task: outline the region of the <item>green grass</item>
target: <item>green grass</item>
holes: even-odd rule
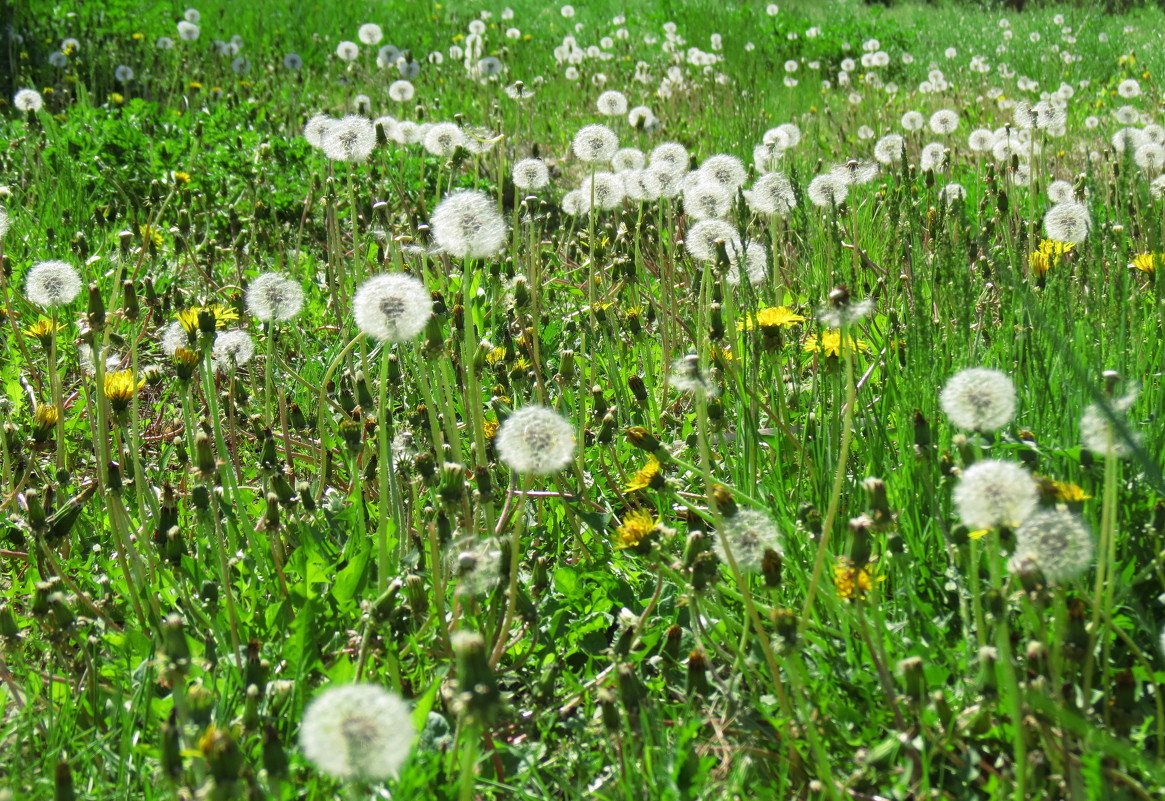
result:
[[[629,35],[570,81],[552,51],[572,32],[584,48],[617,31],[618,4],[580,4],[575,17],[521,2],[510,22],[493,6],[483,55],[498,54],[508,72],[482,84],[447,55],[482,3],[345,5],[203,3],[200,40],[159,51],[185,6],[128,2],[17,10],[24,43],[3,48],[13,87],[45,90],[45,110],[31,116],[0,107],[0,182],[8,185],[0,346],[0,566],[0,790],[14,798],[365,797],[374,792],[447,798],[1155,798],[1165,789],[1160,599],[1165,589],[1161,395],[1165,291],[1133,258],[1163,251],[1162,205],[1143,170],[1111,148],[1115,110],[1128,103],[1161,124],[1161,11],[1113,15],[1057,6],[1007,16],[1013,39],[978,5],[788,3],[772,18],[759,6],[655,2],[627,14]],[[569,149],[575,130],[606,120],[626,147],[682,142],[697,163],[718,152],[742,158],[753,181],[752,151],[767,128],[794,121],[803,140],[778,161],[800,200],[787,218],[761,219],[739,195],[727,218],[769,254],[768,277],[756,286],[729,286],[720,265],[696,262],[680,244],[693,227],[678,200],[570,217],[561,202],[589,173]],[[1095,534],[1098,553],[1087,573],[1060,586],[1008,572],[1015,531],[968,532],[951,498],[962,469],[983,458],[1005,459],[1082,491],[1070,504]],[[405,697],[420,735],[398,779],[337,782],[309,763],[298,744],[302,710],[325,686],[372,681]],[[503,137],[487,155],[432,156],[419,145],[380,144],[365,164],[332,163],[300,135],[312,114],[345,115],[359,93],[372,97],[373,116],[480,126]],[[1064,136],[1042,136],[1027,187],[965,144],[968,132],[1012,119],[987,90],[1032,101],[1071,84]],[[519,229],[500,254],[471,262],[428,251],[432,208],[452,188],[483,190]],[[358,335],[351,295],[366,277],[403,269],[425,281],[435,313],[415,341],[383,345]],[[960,112],[956,134],[908,133],[908,166],[887,168],[835,210],[814,207],[806,193],[811,178],[853,157],[866,159],[907,110]],[[577,457],[549,477],[514,476],[487,441],[513,408],[548,404],[575,426]],[[193,339],[189,379],[160,344],[177,311],[223,303],[255,340],[256,357],[230,375],[210,372],[210,336]],[[1018,391],[1016,418],[993,435],[961,431],[944,417],[937,396],[951,374],[974,365],[1005,370]],[[1088,190],[1089,236],[1040,278],[1031,267],[1053,178]],[[368,20],[424,62],[413,102],[395,104],[370,46],[348,67],[332,54]],[[53,354],[27,329],[50,314],[25,297],[28,269],[46,259],[68,260],[94,288],[60,310]],[[783,558],[745,575],[713,546],[736,508],[764,511],[782,534]],[[292,277],[306,293],[304,312],[272,333],[244,307],[246,284],[269,270]],[[1080,416],[1138,387],[1141,393],[1115,436],[1137,438],[1129,459],[1110,460],[1081,446]],[[851,330],[864,349],[840,358],[812,348],[826,328],[815,319],[839,286],[875,305]],[[597,94],[614,87],[659,116],[659,131],[641,132],[594,112]],[[668,20],[692,48],[723,35],[723,60],[708,69],[671,63],[660,47]],[[537,153],[551,165],[552,182],[524,204],[509,175],[513,162]],[[842,88],[836,73],[873,36],[891,57],[878,90],[858,64]],[[718,392],[704,400],[674,389],[670,363],[691,352]],[[133,368],[145,383],[120,415],[101,391],[105,372]],[[634,443],[639,427],[661,442],[662,487],[625,488],[650,455]],[[642,548],[617,549],[620,526],[638,509],[659,521]],[[769,335],[739,323],[781,304],[808,319]],[[920,147],[936,139],[952,149],[946,174],[919,170]],[[237,33],[251,70],[239,76],[211,45]],[[491,668],[454,653],[457,632],[480,633]],[[61,378],[62,429],[35,423],[37,406],[52,403],[53,374]],[[47,58],[70,35],[81,42],[63,69]],[[117,364],[86,364],[80,345],[96,342]],[[931,95],[916,90],[936,67],[952,86]],[[537,93],[519,105],[503,89],[519,78]],[[950,181],[966,187],[966,201],[947,205],[939,194]],[[1136,76],[1144,94],[1126,101],[1115,90]],[[782,84],[786,60],[800,59],[795,88]],[[302,71],[282,67],[286,52],[303,56]],[[971,55],[986,57],[990,73],[968,70]],[[669,65],[683,72],[660,96]]]

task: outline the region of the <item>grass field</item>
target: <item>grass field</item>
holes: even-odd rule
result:
[[[114,0],[75,8],[19,3],[0,45],[0,543],[0,799],[390,798],[481,799],[1155,799],[1165,792],[1165,477],[1162,473],[1165,266],[1165,13],[1053,5],[1020,13],[972,4],[785,3],[538,6],[522,3],[179,4]]]

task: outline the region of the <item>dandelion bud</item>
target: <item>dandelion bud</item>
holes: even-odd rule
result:
[[[490,722],[499,710],[501,698],[493,672],[489,665],[484,642],[480,634],[462,630],[453,634],[451,640],[456,659],[458,692],[455,704],[461,714],[482,723]]]
[[[269,533],[274,533],[278,531],[280,523],[280,517],[279,513],[280,501],[279,496],[273,492],[268,492],[265,497],[266,504],[264,514],[264,528]]]
[[[627,429],[625,433],[627,441],[635,447],[650,453],[658,453],[661,449],[661,445],[660,441],[643,427],[636,426]]]
[[[723,485],[718,484],[713,486],[712,493],[712,498],[715,502],[723,518],[732,518],[737,514],[738,508],[733,496],[729,488]]]
[[[484,466],[480,466],[475,469],[474,477],[478,492],[478,496],[482,502],[488,503],[492,500],[493,494],[493,489],[491,476],[488,468]]]
[[[74,782],[70,764],[66,759],[62,759],[56,763],[54,771],[54,801],[75,801]]]
[[[613,440],[616,423],[614,414],[609,410],[603,417],[598,435],[596,436],[596,440],[599,444],[604,445],[610,444]]]
[[[690,701],[697,696],[708,696],[712,689],[707,678],[708,664],[704,651],[697,649],[690,652],[687,664],[687,694]]]
[[[562,381],[567,382],[572,381],[576,374],[575,351],[567,349],[560,352],[560,361],[558,375]]]
[[[19,627],[11,610],[7,603],[0,603],[0,640],[11,640],[15,638],[19,635]]]
[[[465,468],[462,464],[446,462],[440,472],[440,485],[438,493],[444,503],[454,506],[459,504],[464,494]]]
[[[596,700],[599,705],[604,726],[611,733],[620,732],[622,728],[622,723],[618,708],[615,702],[615,694],[609,687],[600,687],[596,693]]]
[[[898,662],[896,670],[901,680],[907,695],[913,700],[921,700],[927,690],[927,685],[924,668],[924,664],[921,658],[916,656],[906,658]]]
[[[289,760],[281,741],[277,727],[269,723],[264,728],[262,754],[262,764],[270,780],[286,780],[289,776]]]
[[[35,444],[40,445],[49,441],[52,437],[60,415],[58,408],[54,405],[44,404],[38,404],[33,415],[32,437]]]
[[[198,431],[195,436],[195,463],[203,481],[209,481],[217,475],[217,463],[212,448],[210,438],[202,431]]]

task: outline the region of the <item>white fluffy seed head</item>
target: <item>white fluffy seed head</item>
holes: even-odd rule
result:
[[[575,453],[574,429],[568,421],[551,409],[531,404],[513,412],[500,426],[494,440],[499,457],[510,469],[518,473],[528,473],[536,475],[547,475],[557,472],[570,465]]]
[[[27,274],[25,289],[28,299],[35,304],[46,307],[62,306],[71,303],[81,291],[82,283],[78,272],[68,263],[58,260],[37,263]]]
[[[731,208],[733,196],[727,188],[721,184],[706,180],[698,180],[686,187],[683,193],[683,208],[688,217],[697,221],[701,220],[725,218]],[[700,178],[705,178],[701,173],[697,173]]]
[[[252,339],[244,330],[231,330],[217,333],[212,350],[212,365],[216,371],[229,372],[250,361],[254,354],[254,344]]]
[[[423,329],[431,314],[432,298],[422,282],[412,276],[401,273],[389,273],[375,276],[367,280],[357,289],[353,301],[354,316],[359,329],[368,336],[384,342],[403,342],[416,337]]]
[[[180,322],[174,321],[167,326],[162,335],[161,345],[164,353],[168,356],[173,356],[179,347],[190,349],[196,348],[196,337],[187,332]]]
[[[32,89],[25,88],[16,92],[13,99],[13,104],[16,109],[22,112],[39,112],[43,107],[43,99],[40,93]]]
[[[934,133],[942,135],[947,135],[956,130],[959,124],[960,120],[958,113],[950,109],[942,109],[937,111],[930,117],[929,126]]]
[[[303,292],[299,284],[292,280],[276,273],[265,273],[254,279],[248,287],[245,298],[247,309],[257,319],[264,322],[283,322],[293,319],[302,309],[304,297]]]
[[[624,183],[619,175],[609,172],[596,172],[593,176],[589,176],[583,181],[580,192],[589,210],[591,206],[600,210],[612,210],[622,204],[624,196]]]
[[[524,190],[535,190],[545,187],[549,182],[549,171],[545,162],[538,158],[527,158],[514,164],[512,172],[513,181],[516,188]]]
[[[751,286],[757,286],[763,282],[767,273],[767,249],[763,244],[753,241],[749,241],[744,244],[743,250],[730,252],[730,266],[726,276],[727,282],[733,286],[738,286],[741,282],[742,275]]]
[[[684,240],[686,249],[693,258],[702,261],[715,261],[718,257],[717,244],[723,242],[729,254],[742,250],[742,244],[737,229],[728,222],[717,219],[699,221],[687,231]]]
[[[451,157],[459,146],[464,147],[466,143],[465,134],[459,126],[451,122],[444,122],[433,125],[424,136],[424,146],[427,151],[434,155],[445,158]]]
[[[750,509],[741,509],[734,516],[724,519],[721,529],[715,540],[715,547],[718,555],[723,563],[728,564],[727,550],[731,550],[732,556],[742,574],[761,572],[765,559],[766,552],[771,551],[780,556],[784,555],[780,533],[776,525],[766,513]]]
[[[505,225],[497,210],[496,203],[483,193],[475,190],[465,190],[448,195],[435,207],[430,221],[434,240],[445,251],[458,258],[484,258],[496,254],[504,244],[506,233]]]
[[[388,91],[389,98],[397,102],[406,102],[412,100],[415,95],[415,87],[409,80],[400,79],[391,84]]]
[[[901,124],[904,129],[911,132],[921,130],[925,122],[923,115],[916,111],[911,110],[906,112],[901,119]]]
[[[0,206],[0,238],[3,238],[7,233],[10,227],[10,218],[6,209],[2,206]]]
[[[649,155],[649,164],[651,168],[659,172],[667,172],[677,176],[687,173],[690,159],[689,153],[682,144],[671,142],[667,142],[656,146]]]
[[[958,427],[974,431],[987,432],[995,431],[1009,424],[1015,415],[1016,405],[1016,392],[1012,380],[1002,371],[988,368],[968,368],[957,373],[948,380],[940,395],[940,403],[948,418]]]
[[[336,121],[326,115],[321,114],[311,117],[305,125],[303,131],[303,135],[310,145],[318,149],[322,149],[324,136]]]
[[[612,170],[619,173],[634,170],[639,170],[643,169],[646,163],[646,157],[643,152],[636,148],[624,148],[617,151],[611,161]]]
[[[692,353],[678,358],[673,362],[670,377],[670,384],[676,390],[682,393],[706,399],[716,398],[719,393],[718,388],[700,367],[698,357]]]
[[[1067,202],[1055,205],[1046,214],[1044,220],[1044,231],[1048,238],[1057,241],[1078,244],[1084,241],[1091,229],[1091,218],[1087,208],[1084,204],[1073,202]]]
[[[837,206],[844,202],[848,193],[848,185],[833,174],[823,174],[815,177],[811,180],[806,190],[809,198],[816,206],[830,208]]]
[[[627,112],[628,106],[628,102],[626,96],[621,92],[614,90],[609,90],[602,93],[597,100],[597,108],[600,114],[607,116],[621,116]]]
[[[702,181],[716,183],[733,195],[745,182],[747,178],[747,172],[741,160],[737,157],[726,154],[719,154],[708,157],[700,166],[698,172]]]
[[[328,126],[322,136],[322,148],[326,157],[333,161],[354,162],[363,162],[368,159],[376,145],[376,136],[374,124],[365,117],[357,115],[348,115]]]
[[[996,138],[993,131],[983,128],[972,131],[968,138],[968,145],[969,149],[975,152],[983,152],[991,150],[994,146]]]
[[[874,155],[877,161],[885,165],[892,165],[901,161],[906,141],[901,135],[892,133],[884,136],[875,144]]]
[[[376,780],[395,776],[409,755],[415,735],[409,708],[398,696],[378,686],[369,684],[354,684],[326,689],[315,697],[304,710],[300,733],[300,743],[306,757],[322,772],[335,778]]]
[[[620,173],[624,184],[624,193],[629,200],[636,202],[646,202],[656,200],[660,198],[662,190],[659,174],[654,171],[645,169],[639,169]]]
[[[784,216],[789,214],[796,205],[796,198],[790,181],[784,174],[774,172],[762,175],[753,184],[747,198],[752,211],[759,214]]]
[[[1124,438],[1100,405],[1094,403],[1087,407],[1080,421],[1080,428],[1082,443],[1088,450],[1099,456],[1110,458],[1125,458],[1132,454],[1133,446],[1139,441],[1139,436],[1132,431],[1133,443],[1129,442]],[[1129,410],[1139,394],[1139,390],[1133,389],[1120,398],[1113,399],[1110,403],[1113,414],[1119,419],[1125,422]]]
[[[572,148],[575,154],[581,161],[589,163],[610,161],[618,149],[618,139],[614,133],[609,127],[599,124],[593,124],[584,127],[577,132],[572,143]]]
[[[962,521],[972,530],[985,529],[1003,526],[1015,527],[1022,523],[1036,508],[1038,501],[1038,486],[1026,469],[1016,463],[997,460],[983,460],[975,463],[964,471],[953,493],[953,499]]]
[[[1074,196],[1074,190],[1073,186],[1070,182],[1063,180],[1055,180],[1048,184],[1046,192],[1050,200],[1056,204],[1072,201]]]
[[[1016,547],[1009,565],[1013,571],[1018,572],[1033,563],[1049,581],[1059,584],[1071,581],[1086,572],[1091,565],[1094,551],[1093,538],[1087,527],[1079,516],[1065,509],[1049,509],[1039,511],[1028,517],[1016,531]]]

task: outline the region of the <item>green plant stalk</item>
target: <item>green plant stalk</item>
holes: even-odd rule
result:
[[[839,509],[853,429],[853,416],[857,389],[854,375],[853,354],[854,347],[848,347],[849,326],[842,325],[840,329],[840,348],[844,358],[846,377],[846,401],[843,410],[842,432],[838,458],[838,463],[833,482],[830,501],[825,518],[822,524],[822,530],[800,623],[802,629],[807,625],[813,609],[813,603],[823,570],[830,537]]]
[[[510,550],[509,578],[507,596],[507,603],[503,621],[497,632],[497,637],[489,659],[490,668],[495,668],[504,652],[509,634],[509,629],[516,611],[518,591],[518,579],[521,557],[521,538],[524,520],[524,506],[533,481],[532,475],[523,476],[521,496],[518,501],[513,517]],[[511,493],[514,488],[511,483]]]
[[[356,346],[364,340],[364,333],[359,333],[338,353],[331,360],[319,384],[317,420],[316,428],[319,439],[319,463],[322,472],[328,446],[328,441],[324,427],[325,415],[328,408],[327,387],[339,366],[351,353]],[[323,495],[325,481],[321,480],[316,489],[315,496],[317,503]],[[321,471],[321,479],[325,478]]]
[[[66,466],[64,414],[62,392],[56,361],[57,317],[55,306],[50,311],[51,329],[48,347],[47,362],[49,378],[51,400],[57,412],[57,419],[55,427],[56,447],[55,459],[58,474],[64,473]]]
[[[274,373],[277,364],[274,357],[276,333],[275,321],[269,321],[266,325],[267,330],[266,355],[264,374],[264,422],[268,425],[273,425],[273,395]]]
[[[247,513],[234,472],[231,468],[232,461],[222,428],[222,420],[218,405],[211,351],[213,341],[210,335],[203,335],[202,349],[203,353],[203,388],[207,404],[208,414],[215,440],[219,463],[218,472],[225,494],[224,499],[238,516],[239,522],[226,526],[231,550],[238,548],[239,537],[238,530],[245,532],[251,530]]]
[[[484,416],[480,383],[474,362],[477,347],[476,322],[474,318],[472,260],[468,258],[464,260],[462,285],[464,337],[463,344],[463,369],[465,374],[467,391],[466,396],[467,407],[465,417],[467,425],[471,425],[475,452],[472,461],[474,468],[482,468],[487,466],[486,449],[484,431]],[[484,526],[487,531],[492,529],[492,502],[485,501],[481,504],[484,514]]]
[[[1026,800],[1027,746],[1024,738],[1023,703],[1019,683],[1015,674],[1014,661],[1011,646],[1006,609],[995,623],[996,647],[999,658],[996,663],[996,670],[1007,693],[1013,728],[1013,746],[1015,777],[1015,800],[1020,801]],[[1002,595],[1004,587],[1000,558],[1001,548],[998,529],[992,529],[990,536],[990,550],[987,555],[993,588]]]
[[[1115,571],[1115,524],[1117,499],[1118,459],[1113,455],[1114,435],[1110,427],[1108,438],[1108,452],[1105,457],[1101,526],[1096,579],[1093,594],[1093,613],[1090,628],[1083,680],[1083,697],[1086,707],[1091,707],[1091,691],[1095,664],[1094,653],[1097,639],[1108,630],[1102,621],[1102,612],[1106,612],[1111,602],[1111,586],[1106,589],[1106,584],[1112,585],[1112,576]],[[1101,667],[1103,686],[1107,671],[1107,663]]]
[[[130,356],[131,374],[135,383],[130,410],[130,423],[127,427],[130,439],[130,452],[132,461],[135,493],[140,520],[143,526],[150,517],[147,511],[147,505],[151,515],[156,516],[159,510],[158,500],[151,486],[147,485],[146,475],[142,468],[141,453],[142,449],[140,432],[138,428],[140,410],[139,393],[136,383],[139,375],[139,360],[138,337],[133,335],[130,340]]]
[[[405,539],[400,495],[390,451],[392,432],[392,421],[387,399],[389,353],[385,343],[381,345],[379,382],[377,403],[378,413],[377,430],[379,454],[379,488],[381,505],[388,501],[390,514],[386,514],[382,508],[379,514],[378,534],[379,564],[378,586],[382,594],[387,587],[387,577],[389,573],[388,530],[390,515],[394,528],[394,532],[403,551]]]

